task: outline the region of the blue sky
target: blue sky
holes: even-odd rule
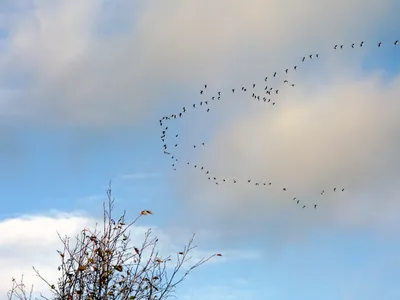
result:
[[[101,216],[102,202],[111,179],[118,212],[126,209],[132,218],[143,209],[152,209],[154,216],[140,220],[140,226],[155,228],[166,239],[165,251],[175,249],[197,232],[199,253],[220,252],[225,256],[218,262],[205,265],[194,271],[179,287],[176,299],[288,299],[400,299],[400,289],[396,281],[400,274],[400,223],[397,219],[399,189],[398,154],[400,73],[400,45],[394,46],[400,23],[395,13],[400,7],[397,1],[326,0],[278,1],[248,1],[247,7],[240,1],[134,1],[38,1],[25,0],[0,2],[0,105],[1,109],[0,178],[3,201],[0,213],[0,229],[8,234],[0,238],[1,292],[5,295],[12,277],[23,273],[42,290],[30,267],[37,264],[49,276],[55,276],[57,238],[55,230],[72,234]],[[264,76],[297,64],[300,69],[287,78],[297,86],[288,89],[279,81],[271,82],[281,91],[274,108],[239,93],[241,84],[265,87]],[[179,134],[177,152],[177,172],[171,169],[171,160],[163,154],[159,121],[162,116],[180,112],[184,105],[189,111],[182,120],[168,122],[168,132]],[[272,190],[241,184],[214,185],[196,170],[187,167],[186,160],[206,166],[218,177],[274,181]],[[191,108],[191,104],[210,99],[212,91],[224,91],[220,103],[210,103],[211,113]],[[301,62],[303,55],[320,53],[320,59]],[[308,207],[303,210],[291,200],[298,196]],[[8,251],[9,247],[34,249],[26,253]],[[349,45],[364,40],[364,49],[351,49]],[[333,187],[346,187],[346,193],[331,193]],[[198,93],[206,82],[209,89],[204,97]],[[334,44],[348,45],[342,50],[332,50]],[[225,96],[234,86],[237,94]],[[288,193],[282,193],[281,186],[288,186]],[[49,217],[53,226],[45,225]],[[47,237],[40,240],[34,234]]]

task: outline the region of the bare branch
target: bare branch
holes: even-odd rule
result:
[[[73,300],[77,299],[100,300],[142,300],[165,299],[172,297],[177,287],[189,274],[192,270],[200,266],[219,254],[215,254],[208,257],[204,257],[183,271],[183,265],[191,260],[190,253],[197,247],[194,243],[194,234],[190,239],[188,243],[184,246],[183,251],[176,254],[177,260],[176,264],[172,269],[172,273],[167,272],[170,267],[171,255],[163,259],[157,249],[158,237],[152,237],[151,228],[145,232],[141,245],[131,245],[130,229],[141,217],[152,215],[152,211],[144,210],[132,221],[127,224],[125,222],[126,215],[125,211],[117,220],[113,219],[114,199],[112,198],[111,181],[107,190],[107,199],[103,204],[103,222],[102,231],[98,230],[97,223],[94,229],[84,228],[75,238],[74,245],[70,244],[70,237],[63,237],[57,232],[59,238],[62,244],[62,250],[56,250],[60,256],[60,264],[57,269],[60,273],[57,282],[51,282],[44,278],[37,269],[33,267],[35,273],[48,287],[51,294],[50,298],[40,295],[43,299],[64,300]],[[13,278],[13,285],[8,294],[8,299],[31,300],[33,286],[28,296],[25,292],[25,287],[22,282],[18,284]]]

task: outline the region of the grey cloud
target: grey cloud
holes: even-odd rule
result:
[[[326,83],[313,90],[306,85],[302,87],[300,79],[299,88],[284,92],[277,99],[278,105],[273,109],[257,102],[243,111],[240,119],[226,115],[224,124],[215,129],[206,149],[198,157],[198,165],[208,166],[215,177],[245,182],[252,177],[252,183],[233,184],[229,183],[217,186],[194,170],[184,170],[179,177],[182,183],[178,188],[187,208],[191,211],[192,219],[196,216],[200,222],[206,218],[208,225],[225,233],[223,241],[235,243],[238,237],[243,241],[262,235],[269,247],[277,247],[303,239],[315,228],[346,228],[353,230],[368,228],[375,231],[398,234],[399,223],[394,212],[398,210],[398,191],[399,167],[398,154],[400,150],[399,135],[400,125],[398,118],[400,107],[397,100],[400,92],[400,77],[396,77],[389,83],[385,82],[381,74],[361,75],[356,71],[352,73],[343,65],[335,65],[333,73],[336,77],[320,74],[328,78]],[[309,207],[303,210],[293,201],[294,196]],[[257,182],[274,182],[271,187],[253,186]],[[312,207],[314,203],[319,204],[316,212]],[[321,190],[325,190],[325,196],[320,195]],[[346,189],[343,193],[339,192],[342,187]],[[287,192],[282,191],[283,186],[287,188]],[[339,191],[333,192],[335,186]]]
[[[133,124],[155,116],[153,112],[160,103],[166,103],[165,90],[171,91],[171,86],[185,90],[194,88],[196,82],[210,81],[223,83],[227,74],[235,73],[243,77],[248,76],[250,71],[246,66],[256,65],[256,72],[261,72],[267,62],[273,68],[275,59],[260,64],[255,62],[265,57],[286,56],[312,49],[316,45],[321,46],[336,38],[347,40],[366,32],[372,33],[377,30],[371,19],[379,20],[388,14],[396,3],[388,0],[376,2],[350,1],[301,1],[295,4],[291,1],[248,1],[244,4],[240,1],[173,1],[168,3],[151,1],[140,3],[133,8],[124,1],[104,7],[99,0],[85,1],[60,1],[50,4],[45,1],[33,9],[20,12],[16,21],[11,22],[11,43],[7,45],[2,60],[3,71],[20,76],[25,73],[29,83],[19,96],[13,97],[13,108],[32,121],[48,123],[69,123],[86,125]],[[135,19],[134,24],[126,21],[123,33],[110,35],[96,29],[105,27],[104,22],[108,22],[120,14],[123,20],[128,10],[132,8]],[[178,101],[169,99],[169,105]],[[238,60],[242,61],[240,65],[233,63]],[[329,36],[324,33],[329,29]]]

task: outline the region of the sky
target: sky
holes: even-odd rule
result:
[[[13,277],[18,278],[23,274],[27,285],[34,284],[36,292],[46,292],[46,286],[33,274],[33,265],[47,278],[57,278],[58,248],[62,246],[55,231],[72,236],[101,219],[103,202],[111,179],[117,214],[125,210],[133,220],[142,209],[151,209],[155,215],[142,217],[132,230],[137,242],[148,227],[159,237],[163,252],[174,253],[195,233],[197,247],[194,258],[220,252],[223,256],[196,269],[178,288],[176,295],[179,300],[216,299],[349,300],[400,299],[400,239],[399,200],[400,103],[400,43],[395,46],[393,41],[400,39],[399,0],[323,0],[172,0],[168,1],[150,0],[2,0],[0,5],[0,184],[2,194],[0,223],[0,299],[5,299]],[[263,95],[265,84],[273,87],[270,103],[251,98],[252,93]],[[160,118],[181,113],[184,106],[187,110],[183,117],[159,123]],[[206,169],[217,179],[218,185],[204,174]],[[164,143],[160,137],[166,125],[168,134]],[[163,143],[168,144],[169,156],[163,153]]]

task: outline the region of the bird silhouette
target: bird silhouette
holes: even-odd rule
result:
[[[162,117],[159,121],[161,128],[168,121],[183,116],[183,113],[186,113],[186,108],[184,105],[181,112]],[[172,154],[166,150],[170,148],[170,144],[164,142],[166,140],[168,141],[166,133],[167,133],[168,127],[164,127],[163,134],[161,138],[164,144],[164,154],[170,155]],[[252,97],[260,101],[260,99],[264,102],[271,103],[271,98],[264,97],[259,95],[258,96],[256,91],[255,93],[252,93]],[[277,96],[279,93],[279,89],[275,89],[272,87],[265,86],[264,90],[266,94],[272,95],[270,94],[274,91]],[[229,180],[222,178],[218,180],[213,176],[216,185],[223,182],[237,183],[237,179]],[[318,53],[314,54],[309,54],[301,58],[303,63],[308,56],[311,59],[315,58],[319,58],[319,54]],[[256,187],[261,185],[265,186],[268,184],[265,182],[256,182],[251,179],[248,179],[248,183],[253,182]],[[201,106],[208,105],[208,101],[201,101],[197,103],[191,105],[196,109],[196,105]],[[204,170],[204,166],[198,165],[192,162],[190,165],[197,169]],[[210,97],[213,101],[216,97],[219,101],[221,98],[222,91],[217,91],[218,96],[215,96]],[[289,83],[289,79],[286,79],[281,81],[281,82],[290,84],[292,87],[296,87],[294,83]],[[204,94],[205,90],[208,88],[208,84],[204,84],[204,89],[200,90],[200,94]],[[339,45],[337,43],[334,47],[336,50],[340,45],[340,50],[345,48],[343,44]],[[382,41],[377,42],[378,47],[382,47],[383,45]],[[181,143],[172,143],[176,147],[181,147]],[[258,83],[255,82],[251,84],[254,90]],[[279,70],[273,73],[273,77],[277,77]],[[242,91],[247,91],[246,86],[241,86]],[[398,45],[398,39],[392,42],[394,45]],[[289,74],[289,67],[285,69],[285,74]],[[177,162],[179,160],[174,156],[169,156]],[[298,203],[300,200],[295,197],[292,199]],[[297,64],[292,67],[296,72],[297,68]],[[351,48],[355,48],[356,43],[352,43]],[[176,171],[176,165],[175,163],[171,165]],[[360,47],[363,47],[364,41],[360,42]],[[325,191],[323,189],[320,195],[324,195]],[[313,204],[315,210],[317,208],[317,204]],[[211,109],[207,107],[206,110],[208,113]],[[232,88],[232,93],[235,93],[235,88]],[[271,105],[275,105],[277,102],[273,101]],[[211,171],[203,172],[208,175]],[[337,188],[336,187],[332,189],[335,193]],[[179,134],[176,134],[174,138],[178,138]],[[281,189],[284,191],[287,191],[286,187]],[[212,178],[210,174],[208,178],[209,180]],[[268,75],[264,80],[267,81],[268,79]],[[201,144],[205,147],[205,142]],[[196,149],[196,144],[192,146]],[[342,192],[346,189],[342,188],[341,190]],[[273,183],[269,182],[269,186]],[[306,204],[302,207],[305,208]],[[186,163],[189,165],[189,162]]]

